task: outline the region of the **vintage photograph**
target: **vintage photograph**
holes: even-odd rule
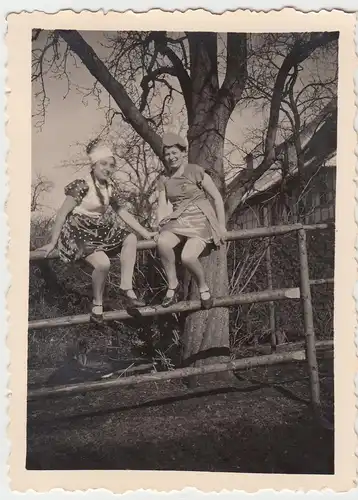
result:
[[[212,473],[222,474],[214,489],[226,478],[226,489],[234,488],[234,477],[253,478],[252,484],[235,482],[237,488],[247,491],[263,488],[314,489],[353,486],[353,444],[354,260],[354,156],[352,51],[354,22],[343,15],[299,17],[293,11],[255,18],[208,18],[199,31],[189,17],[166,17],[167,23],[149,17],[85,14],[43,18],[29,13],[9,22],[9,159],[10,193],[8,209],[11,231],[9,260],[13,283],[9,296],[11,324],[8,346],[11,353],[10,466],[13,482],[21,492],[28,488],[45,491],[55,487],[70,489],[166,488],[157,474],[165,470],[173,480],[169,489],[187,485],[208,489]],[[124,474],[110,487],[108,471]],[[22,215],[16,220],[14,213],[20,206]],[[188,478],[180,483],[178,472]]]
[[[144,469],[299,474],[334,474],[334,393],[333,338],[336,156],[337,136],[338,32],[243,33],[32,30],[32,173],[29,299],[27,461],[28,469]]]

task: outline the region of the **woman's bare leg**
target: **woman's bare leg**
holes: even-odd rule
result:
[[[157,246],[158,250],[164,270],[166,274],[168,282],[168,286],[167,297],[172,297],[174,292],[172,291],[177,287],[178,283],[176,268],[174,248],[180,243],[180,238],[174,234],[168,231],[164,231],[158,236]]]
[[[206,246],[205,242],[197,238],[190,238],[186,242],[182,251],[181,258],[183,265],[188,268],[193,275],[197,283],[203,299],[210,298],[209,289],[206,283],[205,275],[204,270],[198,258],[205,248]],[[207,291],[207,294],[203,293]]]
[[[92,277],[92,281],[94,312],[101,314],[103,310],[103,296],[105,285],[106,280],[109,272],[110,266],[110,261],[107,255],[103,251],[98,251],[93,253],[86,257],[86,261],[93,267]]]
[[[131,233],[124,239],[120,256],[121,270],[121,279],[120,288],[123,290],[128,290],[127,295],[133,298],[137,298],[133,290],[132,291],[134,269],[137,256],[137,238],[135,234]]]

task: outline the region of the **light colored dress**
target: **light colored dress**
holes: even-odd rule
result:
[[[73,197],[78,204],[67,217],[60,234],[57,246],[61,260],[65,262],[71,262],[85,257],[96,251],[103,251],[109,255],[118,253],[125,237],[129,232],[116,212],[120,207],[120,195],[117,186],[111,183],[103,187],[90,174],[84,178],[75,180],[65,187],[65,194]]]
[[[208,198],[205,191],[202,186],[205,172],[203,168],[196,164],[187,164],[184,169],[183,173],[179,176],[167,177],[163,176],[160,180],[159,185],[159,190],[165,190],[167,199],[173,205],[173,213],[163,219],[159,225],[159,232],[165,231],[169,231],[179,236],[183,236],[189,238],[197,238],[207,243],[212,243],[217,246],[220,244],[220,228],[215,211]]]

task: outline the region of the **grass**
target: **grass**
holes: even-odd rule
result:
[[[60,470],[100,469],[183,470],[258,473],[314,474],[334,474],[334,434],[318,427],[305,400],[309,398],[309,382],[305,365],[299,362],[285,365],[259,368],[239,373],[238,380],[229,387],[220,382],[190,391],[179,381],[144,384],[136,387],[124,387],[118,390],[113,389],[62,398],[35,401],[28,404],[27,439],[27,469]],[[333,364],[331,359],[322,359],[320,363],[322,398],[326,413],[333,419]]]

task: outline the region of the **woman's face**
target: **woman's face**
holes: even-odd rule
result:
[[[186,152],[181,150],[178,146],[169,146],[164,148],[164,158],[165,162],[167,165],[171,170],[177,170],[182,164],[186,156]]]
[[[100,160],[94,165],[93,169],[93,173],[96,179],[103,182],[111,179],[115,171],[115,161],[113,157],[107,157],[109,158],[104,158]]]

